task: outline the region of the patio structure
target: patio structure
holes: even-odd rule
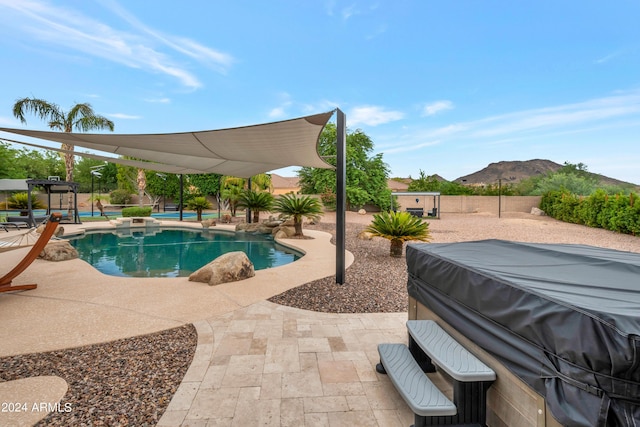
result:
[[[336,201],[338,215],[337,220],[336,251],[336,282],[344,284],[345,259],[346,159],[346,117],[340,109],[328,112],[277,122],[228,129],[160,134],[100,134],[40,131],[0,127],[0,131],[95,150],[106,154],[95,154],[64,150],[5,138],[1,139],[29,146],[87,157],[99,160],[167,173],[180,174],[201,174],[212,173],[247,178],[262,173],[290,166],[302,166],[322,168],[334,168],[317,153],[317,142],[324,127],[335,113],[337,122]],[[137,158],[142,161],[111,157],[107,154]]]

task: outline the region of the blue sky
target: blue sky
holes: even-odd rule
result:
[[[636,0],[580,1],[455,0],[451,1],[405,0],[346,1],[332,0],[212,1],[124,0],[0,0],[0,74],[3,90],[0,99],[0,126],[23,127],[10,113],[14,100],[30,95],[56,103],[66,110],[77,102],[90,102],[97,112],[114,120],[117,133],[157,133],[217,129],[282,120],[339,108],[347,114],[347,127],[367,132],[394,176],[417,176],[420,170],[452,179],[480,170],[491,162],[540,158],[559,162],[584,163],[593,172],[640,184],[640,2]],[[46,130],[46,125],[34,117],[28,117],[28,128]],[[276,172],[292,177],[294,168]]]

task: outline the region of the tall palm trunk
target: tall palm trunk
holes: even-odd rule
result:
[[[74,149],[74,145],[65,144],[61,144],[61,149],[71,151],[64,153],[64,158],[66,173],[65,181],[69,182],[73,182],[73,178],[74,164],[75,162],[73,153],[71,153]],[[71,214],[74,208],[73,200],[70,193],[68,191],[68,215],[72,215]]]
[[[146,177],[144,169],[138,169],[137,178],[137,182],[139,201],[139,206],[140,208],[144,207],[143,201],[145,189],[146,189]]]

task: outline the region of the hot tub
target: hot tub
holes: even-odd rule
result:
[[[491,240],[445,244],[411,244],[407,246],[408,292],[411,300],[419,307],[410,308],[410,317],[420,317],[420,306],[453,329],[541,396],[553,418],[563,425],[580,426],[634,426],[640,424],[640,254],[612,250],[582,245],[536,244]],[[508,387],[497,383],[505,400],[509,398]],[[536,412],[541,413],[547,408],[538,407]],[[500,420],[508,426],[509,420]]]

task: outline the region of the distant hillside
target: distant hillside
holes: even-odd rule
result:
[[[562,167],[560,164],[547,160],[536,159],[527,161],[501,161],[496,163],[492,163],[480,171],[456,179],[453,181],[462,184],[472,185],[496,183],[501,179],[503,183],[516,183],[533,176],[541,175],[545,175],[556,171]]]
[[[477,172],[456,179],[453,181],[462,184],[471,185],[488,184],[497,183],[500,178],[503,184],[512,183],[516,183],[531,177],[555,172],[564,166],[549,160],[535,159],[526,161],[503,161],[489,164],[487,167]],[[634,184],[597,174],[591,174],[605,184],[609,185],[636,186]]]

